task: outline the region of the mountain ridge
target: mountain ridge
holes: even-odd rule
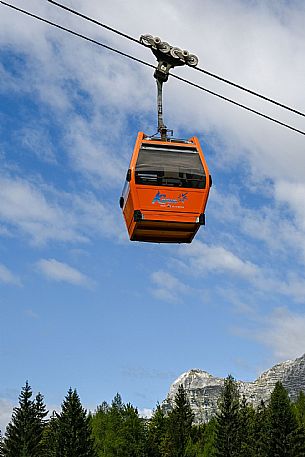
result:
[[[174,404],[174,399],[180,384],[182,384],[185,390],[193,412],[195,416],[194,422],[198,424],[209,421],[217,412],[217,404],[224,382],[224,378],[216,377],[206,371],[199,369],[192,369],[181,374],[172,384],[166,398],[162,404],[165,411],[170,411]],[[281,381],[284,386],[287,390],[292,401],[295,401],[300,391],[305,391],[305,354],[293,360],[288,360],[277,364],[264,372],[254,381],[237,381],[240,393],[245,396],[248,402],[257,407],[261,401],[268,402],[277,381]]]

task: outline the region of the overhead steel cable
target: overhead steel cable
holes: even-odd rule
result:
[[[137,39],[131,36],[119,31],[118,30],[103,23],[92,18],[62,4],[52,0],[46,0],[50,3],[51,3],[56,6],[73,14],[93,23],[104,28],[113,32],[125,38],[142,45],[142,43]]]
[[[304,113],[278,101],[264,95],[232,81],[226,78],[220,76],[205,69],[194,66],[192,68],[207,75],[224,83],[232,86],[236,88],[266,101],[301,116],[305,117]],[[144,44],[139,40],[118,30],[103,23],[86,15],[81,13],[58,2],[53,0],[46,0],[50,3],[75,15],[95,24],[136,43],[144,46]]]
[[[124,52],[118,50],[98,41],[53,22],[22,9],[6,2],[2,0],[0,0],[0,3],[8,7],[24,14],[40,21],[48,24],[66,32],[109,50],[151,68],[155,69],[155,66],[149,63],[128,54]],[[171,73],[170,72],[170,76],[183,82],[199,89],[237,106],[253,113],[257,115],[305,136],[305,132],[290,125],[280,121],[271,117],[228,98],[210,90],[205,88],[204,87]]]
[[[44,22],[57,28],[67,32],[78,37],[95,44],[113,52],[143,64],[151,68],[155,68],[155,66],[142,60],[123,52],[111,47],[91,38],[67,28],[58,24],[41,17],[8,3],[4,1],[0,0],[0,3],[19,12],[36,19],[42,22]]]
[[[197,67],[192,67],[192,68],[209,76],[225,83],[241,90],[259,98],[271,103],[282,108],[294,113],[303,117],[305,117],[304,113],[299,111],[284,104],[261,94],[250,89],[233,82],[229,80],[219,76],[204,69]]]

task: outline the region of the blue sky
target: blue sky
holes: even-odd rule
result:
[[[180,137],[197,135],[202,143],[214,182],[206,212],[207,222],[191,245],[160,245],[132,243],[128,240],[118,202],[137,132],[155,133],[156,129],[156,89],[151,70],[1,6],[0,29],[0,288],[1,325],[0,340],[0,429],[5,426],[22,385],[28,380],[34,391],[42,391],[50,409],[58,408],[69,387],[76,387],[85,406],[92,409],[104,400],[110,401],[117,392],[142,410],[151,409],[166,396],[170,384],[183,372],[198,367],[218,376],[233,374],[237,379],[252,380],[276,362],[299,356],[305,352],[305,205],[305,141],[303,137],[171,79],[165,87],[165,122]],[[90,2],[66,0],[66,4],[136,37],[149,32],[197,54],[200,66],[281,101],[304,112],[304,34],[305,7],[303,2],[251,2],[231,0],[229,10],[225,0],[147,2],[142,0]],[[13,0],[15,4],[153,63],[154,59],[148,50],[71,16],[42,0]],[[174,72],[304,130],[303,118],[267,105],[188,68],[179,68]]]

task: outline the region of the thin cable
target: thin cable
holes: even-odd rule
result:
[[[78,16],[84,19],[102,27],[115,33],[125,38],[142,45],[142,43],[137,39],[131,36],[117,30],[112,27],[111,27],[96,20],[81,13],[68,7],[53,0],[46,0],[50,3],[51,3],[60,8],[70,12],[73,14]]]
[[[191,67],[194,69],[207,75],[223,82],[234,87],[246,92],[250,93],[250,94],[269,102],[275,105],[290,111],[303,117],[305,117],[305,114],[297,110],[270,98],[252,90],[240,85],[229,80],[219,76],[204,69],[196,67]]]
[[[170,75],[175,78],[184,82],[185,83],[195,87],[219,98],[237,106],[253,113],[280,125],[290,129],[303,135],[305,135],[305,132],[280,121],[262,113],[246,106],[226,97],[214,92],[199,85],[176,75],[172,74]]]
[[[234,87],[251,94],[251,95],[255,96],[275,105],[299,115],[305,118],[305,114],[297,110],[257,92],[243,86],[206,70],[202,68],[196,67],[192,67],[192,68],[209,76]],[[146,46],[137,39],[103,23],[81,13],[53,0],[46,0],[50,3],[75,15],[104,28],[123,37],[143,46]]]
[[[0,3],[19,12],[60,29],[85,40],[107,49],[118,54],[149,67],[155,69],[155,66],[135,57],[113,48],[79,33],[43,18],[27,11],[19,8],[13,5],[7,3],[2,0],[0,0]],[[280,121],[262,113],[221,95],[205,88],[204,87],[185,79],[174,74],[169,74],[173,77],[187,84],[195,87],[228,102],[273,122],[305,136],[305,132]]]
[[[123,52],[104,44],[100,42],[90,38],[84,35],[67,28],[41,17],[22,9],[15,6],[7,3],[1,0],[0,3],[19,12],[36,19],[42,22],[44,22],[57,28],[95,44],[123,56],[142,64],[155,69],[155,66],[135,57]]]

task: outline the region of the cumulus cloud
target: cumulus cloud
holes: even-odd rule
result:
[[[54,259],[40,259],[36,265],[39,271],[47,278],[54,281],[59,282],[64,282],[76,285],[84,286],[89,287],[93,285],[93,282],[87,276],[76,269],[63,262],[60,262]]]
[[[276,308],[271,315],[265,318],[265,322],[258,331],[252,333],[252,336],[272,350],[273,354],[278,360],[293,359],[302,355],[305,351],[305,313],[296,313],[282,307],[283,308]]]
[[[56,155],[47,131],[46,126],[39,126],[36,122],[36,126],[32,125],[27,127],[22,128],[16,131],[16,138],[21,144],[27,150],[41,160],[52,164],[56,163]]]
[[[190,288],[186,285],[180,280],[171,274],[163,270],[159,270],[151,274],[151,280],[154,285],[152,292],[155,297],[162,300],[170,302],[180,302],[182,296],[190,291]]]
[[[14,405],[11,401],[4,398],[0,398],[0,429],[4,435],[6,427],[9,422],[10,421]]]
[[[18,286],[21,285],[21,282],[19,277],[11,272],[5,265],[1,264],[0,265],[0,282],[7,284],[18,285]]]
[[[114,13],[112,1],[106,0],[102,8],[98,1],[79,1],[73,6],[96,18],[106,18],[124,31],[137,37],[143,33],[143,24],[154,33],[176,45],[180,45],[198,54],[201,59],[201,65],[276,99],[285,97],[282,101],[298,108],[304,106],[304,96],[301,90],[305,66],[303,58],[305,35],[300,19],[305,15],[304,7],[299,1],[288,5],[282,2],[248,4],[240,0],[231,2],[229,11],[224,0],[216,3],[210,0],[203,3],[194,0],[192,8],[182,2],[157,0],[153,8],[144,8],[140,0],[134,0],[125,5],[120,2],[120,14]],[[142,109],[155,109],[150,100],[155,91],[151,71],[80,40],[2,7],[2,29],[0,36],[1,44],[17,46],[28,58],[28,71],[22,75],[18,85],[21,90],[32,90],[46,103],[62,112],[60,117],[66,124],[67,112],[74,115],[80,102],[84,105],[84,98],[80,94],[86,94],[91,106],[89,111],[94,113],[102,131],[112,131],[115,136],[128,128],[128,115],[136,113],[143,117]],[[226,152],[222,157],[232,168],[236,163],[233,158],[245,158],[251,165],[252,175],[276,179],[286,176],[301,176],[304,168],[303,139],[292,133],[214,98],[175,81],[171,81],[167,91],[167,113],[173,123],[186,129],[217,133],[224,143]],[[36,12],[86,32],[91,36],[97,36],[130,52],[131,43],[62,11],[51,5],[31,0],[30,5]],[[204,77],[210,89],[214,89],[288,122],[301,126],[298,117],[281,111],[210,78]],[[95,156],[96,142],[90,140],[90,153],[84,161],[78,156],[78,166],[96,173],[92,166]],[[178,72],[199,83],[204,80],[201,74],[182,68]],[[76,152],[85,142],[74,128],[70,129]],[[133,45],[132,53],[150,61],[151,57],[146,49]],[[108,162],[113,163],[113,173],[116,167],[116,154],[108,153]],[[166,36],[162,22],[158,20],[160,12],[167,17]],[[26,19],[32,27],[23,27]],[[8,82],[15,77],[7,75]],[[136,15],[128,13],[132,10],[137,11]],[[15,28],[10,27],[13,19]]]
[[[61,127],[70,164],[100,186],[118,186],[124,174],[131,148],[129,119],[131,115],[140,115],[142,125],[148,125],[144,111],[152,113],[155,90],[151,71],[59,31],[3,8],[0,43],[15,47],[26,56],[27,71],[20,72],[17,87],[19,91],[35,93],[46,106],[52,106]],[[267,5],[262,2],[249,5],[239,0],[232,1],[229,12],[224,0],[216,3],[210,0],[202,4],[196,0],[191,8],[181,2],[157,2],[149,14],[139,0],[120,5],[120,14],[113,15],[113,3],[108,0],[102,6],[96,1],[86,2],[79,0],[75,6],[87,14],[97,18],[107,17],[110,22],[115,21],[117,27],[136,37],[143,32],[141,23],[172,43],[183,46],[198,54],[205,66],[230,78],[276,98],[285,93],[285,101],[297,107],[304,105],[301,90],[305,65],[302,58],[304,51],[304,31],[300,24],[300,17],[305,14],[304,7],[297,2],[288,5],[272,2]],[[203,94],[201,104],[198,92],[174,80],[167,86],[167,113],[172,122],[184,130],[212,132],[221,145],[219,161],[233,172],[241,160],[249,164],[251,178],[263,184],[267,176],[273,180],[302,178],[305,167],[302,138]],[[81,29],[92,36],[98,35],[125,50],[130,50],[130,43],[54,7],[35,0],[31,0],[30,5],[36,12],[57,20],[65,20],[65,24]],[[224,95],[240,97],[241,101],[248,102],[255,108],[262,109],[262,103],[222,84],[220,89]],[[178,71],[201,84],[202,75],[182,68]],[[132,51],[138,56],[148,59],[148,50],[135,45]],[[162,24],[158,20],[160,10],[168,17],[166,35]],[[37,140],[35,132],[28,130],[27,144],[33,146]],[[219,82],[208,78],[209,88],[220,90]],[[5,80],[9,83],[16,79],[16,75],[7,73]],[[264,106],[270,115],[280,114],[271,107]],[[287,114],[287,120],[298,123],[298,119]],[[31,27],[24,27],[24,20],[30,21]],[[45,148],[49,160],[52,150]],[[127,14],[134,9],[138,15]],[[209,48],[201,44],[210,42]],[[12,18],[15,25],[11,29]],[[280,68],[281,78],[277,77]],[[288,61],[291,65],[282,65]]]
[[[153,413],[153,409],[149,408],[141,408],[143,409],[139,409],[139,416],[146,419],[150,419],[152,417]]]
[[[276,183],[275,190],[275,195],[278,200],[287,205],[292,214],[294,214],[297,221],[299,225],[305,233],[305,209],[304,205],[305,199],[305,186],[304,182],[297,182],[299,181],[291,182],[281,180]]]
[[[0,65],[1,90],[38,100],[55,122],[62,140],[60,145],[65,164],[78,175],[73,177],[75,188],[80,185],[79,175],[86,178],[86,191],[71,193],[64,184],[56,193],[50,177],[44,184],[13,176],[0,176],[0,234],[23,234],[34,243],[44,243],[50,240],[80,243],[88,242],[93,236],[121,237],[121,230],[117,223],[119,214],[94,194],[97,188],[118,188],[128,162],[135,134],[133,124],[154,130],[155,88],[152,71],[105,52],[76,38],[2,7],[0,41],[2,49],[16,52],[13,72],[9,66]],[[197,274],[221,274],[251,282],[254,290],[278,293],[304,301],[303,272],[297,264],[301,256],[305,259],[304,169],[305,161],[303,137],[171,79],[166,88],[166,123],[182,136],[204,133],[205,139],[217,154],[210,154],[212,175],[226,171],[226,179],[232,183],[226,190],[212,193],[208,209],[224,227],[221,233],[215,223],[208,243],[197,241],[178,250],[175,256],[191,272]],[[305,106],[304,82],[305,60],[304,2],[248,2],[232,0],[228,9],[226,0],[185,2],[181,0],[155,1],[153,6],[144,6],[141,0],[120,1],[119,15],[112,0],[96,1],[76,0],[75,7],[136,37],[147,31],[197,54],[200,59],[200,66],[297,108]],[[63,12],[45,2],[32,0],[27,3],[37,12],[118,47],[146,60],[154,61],[148,50],[130,43]],[[273,107],[188,68],[173,70],[178,74],[302,129],[302,120],[296,116]],[[162,300],[176,302],[191,289],[177,277],[163,270],[152,273],[153,294]],[[86,281],[82,274],[66,264],[54,265],[43,266],[53,275],[78,282]],[[35,153],[40,146],[44,131],[30,123],[26,128],[23,146]],[[55,158],[48,138],[44,145],[46,154],[38,157],[50,162]],[[255,200],[252,208],[245,203],[244,190],[248,191],[251,185],[255,190],[248,198]],[[167,17],[167,28],[160,20],[160,16]],[[24,6],[22,0],[16,0],[16,5]],[[53,259],[44,261],[61,263]],[[285,275],[291,269],[293,274]]]
[[[251,278],[256,275],[259,271],[258,267],[248,260],[243,260],[232,252],[222,246],[216,245],[208,245],[196,239],[190,246],[182,247],[180,254],[183,258],[187,257],[190,265],[190,271],[194,272],[195,275],[207,273],[212,271],[220,273],[231,273],[240,277]]]
[[[233,234],[233,241],[235,246],[239,245],[239,250],[244,236],[249,237],[254,241],[262,242],[264,247],[260,254],[260,258],[264,256],[264,252],[276,254],[281,252],[284,253],[293,252],[293,256],[302,259],[301,253],[305,252],[305,232],[301,224],[296,217],[298,211],[301,215],[303,207],[300,200],[292,209],[292,204],[286,204],[295,200],[293,185],[279,189],[279,183],[275,184],[269,183],[267,188],[262,190],[256,188],[249,191],[249,187],[246,189],[248,193],[248,200],[247,204],[241,201],[242,196],[234,194],[234,190],[229,194],[214,188],[208,212],[214,219],[227,227],[229,223],[230,234]],[[263,197],[264,203],[258,207],[256,205],[252,206],[252,199],[256,200],[258,196]]]
[[[10,231],[17,230],[29,237],[32,242],[39,244],[52,240],[83,243],[88,241],[92,235],[114,237],[118,239],[122,238],[121,229],[115,219],[117,214],[111,207],[104,204],[92,193],[81,194],[58,191],[42,182],[31,182],[15,176],[0,176],[0,217],[3,223]]]
[[[23,179],[0,176],[0,217],[9,226],[16,227],[30,236],[38,243],[50,238],[55,237],[62,240],[77,239],[80,241],[84,238],[75,232],[76,231],[69,227],[67,214],[57,205],[49,203],[43,193],[32,184]]]

